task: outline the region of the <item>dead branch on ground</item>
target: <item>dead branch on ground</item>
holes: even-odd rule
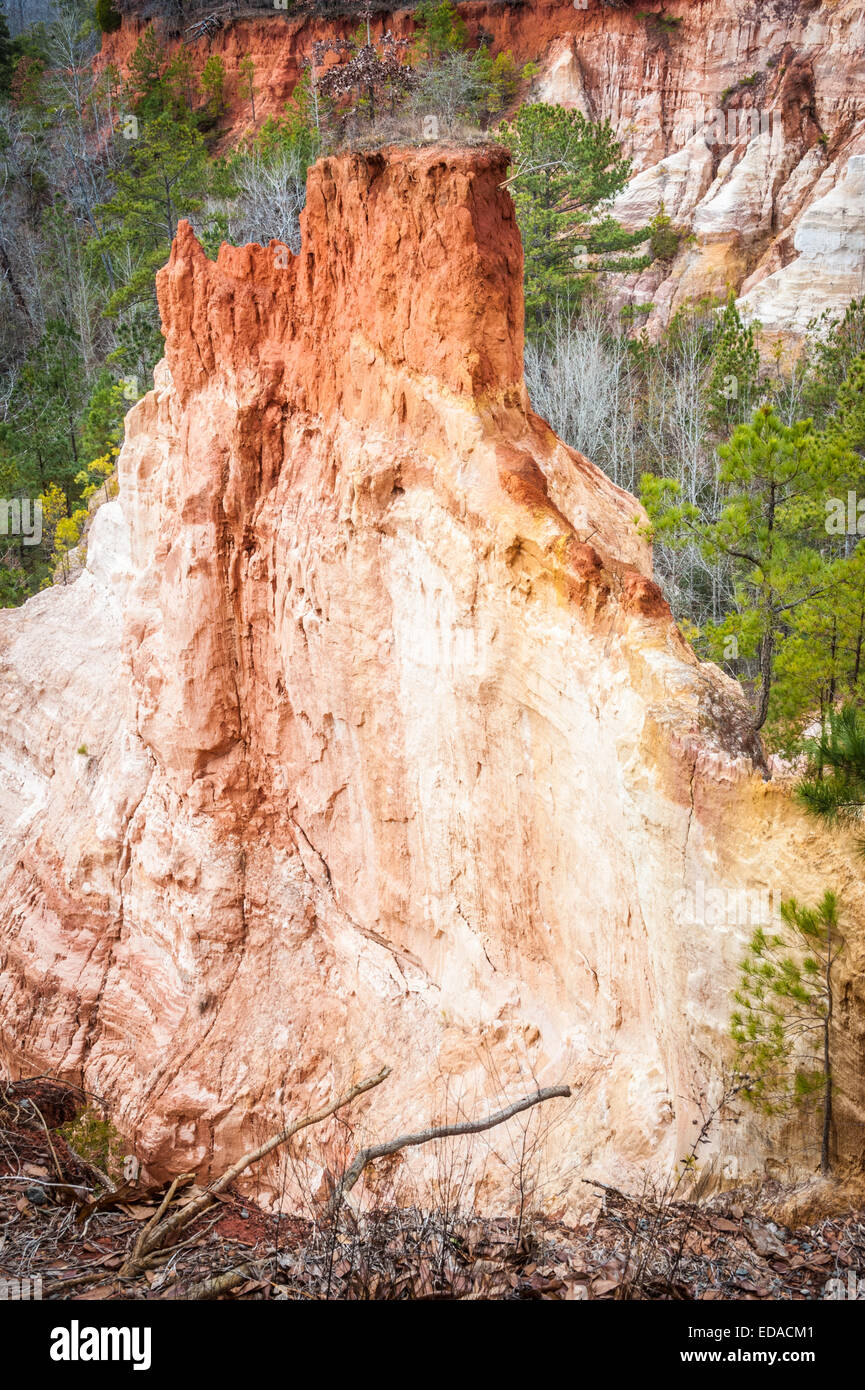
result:
[[[183,1295],[184,1301],[194,1301],[215,1300],[252,1278],[260,1278],[263,1271],[261,1261],[249,1261],[193,1285]]]
[[[213,1202],[214,1198],[248,1168],[303,1129],[321,1122],[365,1092],[381,1084],[391,1072],[390,1066],[383,1066],[378,1073],[356,1084],[333,1102],[291,1124],[257,1148],[245,1154],[199,1196],[195,1198],[165,1219],[161,1219],[161,1214],[168,1206],[183,1177],[175,1180],[154,1220],[140,1236],[131,1254],[120,1271],[121,1277],[132,1277],[145,1267],[148,1258],[164,1247],[171,1236],[188,1225]]]

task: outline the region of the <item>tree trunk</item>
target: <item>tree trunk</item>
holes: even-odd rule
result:
[[[830,669],[830,677],[828,697],[830,707],[834,708],[837,684],[836,669],[837,641],[837,619],[833,617],[832,632],[832,639],[830,649],[831,660]]]
[[[755,729],[759,731],[765,723],[768,715],[772,676],[772,668],[774,649],[774,631],[772,625],[772,616],[770,612],[766,617],[767,625],[760,644],[759,663],[760,667],[761,685],[755,724]]]
[[[831,925],[827,930],[826,974],[827,1010],[824,1025],[823,1047],[824,1059],[825,1094],[821,1150],[821,1172],[826,1176],[831,1170],[830,1150],[832,1115],[832,1075],[830,1041],[830,1034],[833,1004],[831,977],[832,953],[832,944]]]
[[[0,241],[0,269],[6,277],[11,293],[16,305],[30,327],[33,327],[31,316],[22,291],[17,281],[8,255],[5,247]]]
[[[863,641],[863,623],[865,623],[865,607],[860,608],[859,622],[855,652],[855,660],[851,683],[855,688],[859,679]]]
[[[760,664],[761,688],[755,727],[758,732],[767,720],[771,688],[775,633],[775,614],[772,596],[771,582],[765,577],[773,552],[773,539],[776,502],[776,491],[774,480],[770,485],[766,514],[769,537],[769,541],[764,567],[764,577],[761,593],[765,623],[765,629],[761,640],[759,660]]]

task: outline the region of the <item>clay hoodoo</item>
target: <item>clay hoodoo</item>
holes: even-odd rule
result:
[[[588,1085],[550,1141],[570,1174],[616,1177],[627,1164],[673,1161],[722,1065],[731,986],[747,925],[689,920],[680,904],[701,887],[818,895],[828,880],[859,908],[862,888],[834,846],[765,774],[740,688],[691,653],[654,582],[638,505],[531,413],[522,380],[521,252],[500,149],[432,149],[328,158],[312,168],[299,257],[262,247],[224,248],[212,263],[184,224],[158,283],[167,350],[153,389],[128,415],[117,497],[96,513],[85,573],[0,616],[4,693],[0,714],[0,1012],[3,1060],[15,1071],[57,1070],[106,1097],[153,1172],[222,1169],[268,1127],[387,1061],[394,1075],[366,1101],[365,1131],[379,1136],[425,1123],[441,1103],[443,1078],[472,1105],[536,1078]],[[844,963],[839,1051],[839,1149],[857,1117],[863,1045],[862,942],[853,936]],[[746,1169],[763,1154],[745,1123],[715,1140]],[[427,1158],[410,1158],[422,1185]]]

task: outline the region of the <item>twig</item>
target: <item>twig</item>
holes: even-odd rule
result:
[[[365,1168],[376,1159],[389,1155],[407,1147],[420,1145],[438,1139],[484,1132],[506,1121],[515,1115],[549,1099],[560,1097],[569,1098],[572,1092],[566,1084],[542,1089],[479,1121],[467,1121],[438,1127],[434,1127],[360,1150],[335,1189],[328,1204],[329,1213],[333,1213],[345,1196],[357,1182]]]
[[[321,1122],[365,1092],[381,1084],[391,1072],[390,1066],[383,1066],[378,1073],[356,1084],[341,1096],[321,1109],[294,1122],[257,1148],[245,1154],[200,1196],[187,1204],[172,1216],[142,1233],[135,1249],[121,1271],[122,1275],[129,1276],[135,1273],[145,1257],[164,1246],[169,1237],[192,1221],[210,1205],[216,1195],[229,1185],[249,1167],[305,1128]]]

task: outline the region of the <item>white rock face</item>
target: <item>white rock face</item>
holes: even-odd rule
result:
[[[767,132],[752,139],[741,153],[732,151],[721,164],[716,177],[696,209],[693,219],[693,231],[703,243],[753,238],[762,234],[770,227],[774,209],[773,184],[784,155],[778,146],[783,144],[783,134],[774,136]]]
[[[865,153],[850,157],[835,186],[806,209],[799,220],[793,243],[797,256],[791,263],[770,275],[740,299],[740,307],[748,319],[758,319],[766,330],[774,333],[805,332],[810,322],[826,310],[842,313],[851,300],[865,295]]]
[[[678,228],[689,228],[696,212],[713,181],[714,169],[712,154],[702,135],[695,135],[684,147],[636,175],[610,205],[611,215],[629,230],[636,230],[646,225],[663,209]]]
[[[768,3],[744,8],[734,0],[677,6],[675,31],[663,32],[648,12],[599,6],[569,18],[561,6],[561,31],[548,42],[534,89],[538,98],[576,107],[595,119],[609,119],[637,171],[611,209],[630,230],[646,224],[662,205],[676,227],[693,235],[661,284],[652,285],[648,331],[655,336],[687,297],[742,292],[745,313],[758,315],[772,335],[800,338],[817,308],[842,311],[865,284],[865,263],[855,222],[861,215],[856,168],[842,196],[849,204],[846,220],[841,203],[822,200],[846,173],[848,161],[865,151],[865,11],[859,0],[840,0],[814,7]],[[623,302],[646,303],[646,281],[622,281]]]
[[[803,209],[806,199],[816,201],[821,195],[820,181],[827,168],[827,158],[824,147],[818,143],[807,152],[778,192],[775,202],[776,223],[779,230],[785,230]]]
[[[591,118],[591,110],[584,83],[583,76],[577,52],[572,42],[567,39],[553,42],[546,53],[543,68],[533,88],[533,96],[539,101],[555,105],[561,105],[581,111],[587,118]]]

